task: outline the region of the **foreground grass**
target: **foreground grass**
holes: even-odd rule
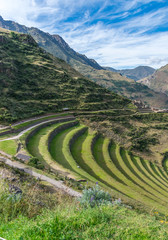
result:
[[[17,150],[17,144],[15,140],[6,140],[8,141],[4,141],[0,142],[0,150],[5,152],[6,153],[11,155],[15,155]]]
[[[10,240],[36,240],[34,239],[43,240],[53,239],[61,240],[65,239],[69,240],[76,239],[85,240],[96,239],[103,240],[107,239],[124,240],[137,240],[160,239],[164,240],[168,239],[168,226],[166,223],[156,220],[154,216],[144,214],[140,214],[135,211],[119,206],[106,206],[98,208],[91,208],[87,209],[75,207],[71,205],[62,207],[60,205],[56,210],[45,211],[35,219],[29,219],[21,215],[16,219],[10,222],[0,224],[0,236]]]

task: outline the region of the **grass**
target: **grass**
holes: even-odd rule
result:
[[[140,171],[142,172],[144,177],[148,179],[149,179],[148,183],[150,182],[155,184],[159,188],[163,189],[167,191],[167,187],[165,187],[165,185],[160,183],[158,180],[151,175],[149,173],[143,165],[140,159],[141,158],[136,157],[132,157],[132,160],[136,166],[139,170]]]
[[[63,153],[63,142],[66,135],[72,130],[76,128],[76,126],[74,127],[72,127],[64,130],[57,134],[52,140],[50,144],[50,146],[49,150],[51,155],[53,159],[57,162],[63,167],[66,169],[73,171],[73,169],[67,160]]]
[[[161,168],[158,168],[158,170],[163,177],[164,179],[168,180],[168,176],[167,172],[168,162],[165,162],[166,166],[165,164],[166,168],[165,170],[163,166],[162,170]]]
[[[155,178],[162,184],[164,184],[167,188],[167,185],[166,180],[164,180],[158,177],[154,171],[153,170],[150,163],[149,162],[144,160],[145,159],[141,159],[142,163],[147,170],[150,174],[151,175]]]
[[[88,134],[85,140],[82,145],[82,158],[86,165],[91,169],[93,169],[94,174],[96,177],[96,179],[110,188],[114,190],[115,194],[117,191],[121,193],[126,195],[128,194],[127,187],[117,181],[116,180],[116,179],[109,175],[105,170],[101,168],[95,160],[93,154],[91,147],[92,143],[92,142],[96,136],[96,133],[94,132],[92,133],[88,133]]]
[[[155,165],[152,163],[151,164],[151,168],[152,166],[153,170],[158,176],[160,178],[164,181],[166,181],[168,184],[168,179],[162,174],[164,173],[161,174],[160,170],[159,172],[159,167]]]
[[[21,215],[16,219],[10,222],[0,224],[0,229],[1,237],[11,240],[49,240],[47,239],[54,240],[88,240],[92,239],[103,240],[129,240],[133,239],[140,240],[152,240],[157,239],[168,240],[168,225],[157,220],[152,216],[135,212],[137,211],[130,210],[124,207],[117,207],[105,206],[97,208],[90,208],[86,209],[75,206],[75,204],[60,206],[51,211],[46,211],[34,219],[29,219]]]
[[[73,157],[72,152],[71,154],[70,143],[71,139],[73,138],[75,134],[77,134],[81,132],[81,136],[83,132],[84,129],[85,131],[86,127],[82,125],[78,127],[69,132],[66,136],[63,142],[63,144],[62,151],[65,157],[72,168],[74,172],[80,174],[80,177],[88,179],[92,181],[95,181],[95,179],[85,171],[78,166],[77,163]]]
[[[163,183],[159,181],[161,179],[157,178],[156,174],[153,176],[150,174],[149,173],[142,163],[142,160],[140,158],[136,157],[137,158],[134,158],[135,163],[138,169],[139,167],[143,173],[146,177],[160,188],[165,189],[167,192],[168,188],[164,183]]]
[[[8,141],[4,141],[0,142],[0,150],[10,155],[15,155],[17,150],[17,144],[16,140],[6,140]]]
[[[120,159],[120,163],[123,169],[127,175],[128,176],[129,176],[132,182],[135,183],[134,187],[135,191],[140,192],[138,193],[142,194],[142,200],[147,203],[147,204],[157,208],[158,207],[164,211],[164,212],[167,211],[166,206],[166,200],[164,197],[164,201],[160,199],[160,195],[156,194],[156,196],[154,195],[154,191],[148,187],[148,185],[143,183],[136,175],[135,173],[130,170],[127,164],[127,160],[124,154],[123,155],[124,151],[121,151]],[[118,157],[120,153],[118,148]],[[147,199],[148,197],[148,201]]]
[[[55,123],[41,129],[34,133],[34,134],[30,139],[28,143],[27,148],[28,152],[33,156],[36,157],[43,163],[49,167],[54,169],[58,171],[66,172],[66,169],[61,165],[53,159],[48,150],[48,138],[52,131],[61,126],[62,126],[68,122],[64,122],[66,123]]]
[[[143,188],[150,192],[154,195],[158,197],[158,195],[160,199],[163,199],[163,201],[167,201],[168,195],[167,191],[166,191],[160,187],[157,186],[157,184],[155,184],[147,178],[146,177],[136,166],[132,160],[132,159],[128,153],[129,152],[125,151],[125,159],[127,159],[127,164],[132,172],[134,172],[135,175],[142,181],[142,185],[141,186],[145,187]]]

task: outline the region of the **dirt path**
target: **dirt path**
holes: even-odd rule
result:
[[[35,120],[39,120],[46,117],[50,117],[59,115],[63,114],[72,113],[70,112],[65,111],[67,112],[62,112],[54,114],[49,114],[38,117],[31,118],[17,122],[11,125],[11,127],[17,126],[23,123],[30,122]],[[6,127],[0,127],[0,130],[3,130],[9,128],[9,126],[4,126]]]
[[[24,134],[30,130],[36,127],[46,123],[56,121],[57,119],[57,118],[53,118],[55,119],[52,119],[38,123],[30,127],[29,127],[26,129],[22,131],[18,134],[14,136],[4,139],[1,139],[0,142],[10,140],[18,139]],[[58,118],[58,120],[66,119],[70,119],[74,117],[72,116],[68,116],[67,114],[67,116],[60,118]],[[74,119],[75,121],[75,118]]]
[[[18,169],[25,172],[26,173],[34,177],[39,180],[45,181],[51,184],[55,187],[61,190],[71,196],[76,197],[81,197],[82,195],[82,194],[76,191],[71,188],[68,187],[61,182],[53,179],[42,174],[40,174],[30,168],[26,165],[15,161],[12,161],[6,158],[2,157],[0,157],[0,162],[2,162],[11,167],[14,168]]]

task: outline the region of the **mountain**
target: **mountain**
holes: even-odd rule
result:
[[[113,72],[117,72],[122,74],[123,75],[136,81],[137,81],[144,78],[150,76],[148,75],[152,75],[155,71],[155,69],[147,66],[139,66],[133,69],[129,69],[117,70],[113,68],[109,67],[106,67],[104,68]]]
[[[85,55],[80,54],[76,52],[71,48],[69,46],[63,39],[63,38],[58,35],[51,35],[33,27],[29,28],[23,25],[21,25],[13,21],[5,21],[0,15],[0,27],[3,28],[8,29],[12,31],[20,32],[22,33],[29,34],[35,39],[37,43],[47,51],[51,53],[55,56],[62,59],[71,65],[75,64],[79,64],[82,63],[90,66],[96,69],[103,69],[95,60],[87,58]]]
[[[133,80],[128,78],[117,72],[108,71],[101,67],[95,60],[89,59],[85,56],[76,52],[72,49],[69,46],[59,35],[51,35],[40,30],[36,28],[29,28],[25,26],[12,21],[6,21],[0,16],[0,27],[14,31],[23,33],[30,34],[40,46],[48,52],[59,58],[64,60],[80,73],[86,77],[94,81],[98,84],[109,89],[110,90],[134,100],[141,100],[146,104],[154,107],[161,108],[168,108],[168,98],[166,95],[158,93],[141,84],[137,83]]]
[[[156,91],[158,91],[166,94],[167,96],[168,94],[168,64],[155,71],[151,76],[150,76],[146,78],[140,80],[139,82],[143,84]]]
[[[139,100],[148,105],[152,107],[161,108],[168,108],[168,97],[166,94],[154,91],[147,86],[121,75],[121,74],[105,70],[97,70],[92,68],[92,67],[82,64],[76,68],[77,70],[85,76],[91,79],[98,84],[110,90],[128,98],[134,100]]]
[[[35,40],[29,35],[12,32],[8,30],[0,28],[0,120],[4,120],[11,121],[39,114],[46,112],[53,112],[61,110],[64,108],[85,110],[118,109],[122,108],[131,102],[130,100],[113,93],[90,80],[84,77],[64,61],[55,57],[39,47]]]

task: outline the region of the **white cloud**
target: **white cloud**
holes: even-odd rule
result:
[[[74,49],[96,60],[101,64],[117,68],[125,68],[129,66],[131,67],[139,65],[150,65],[156,68],[168,63],[168,50],[167,46],[168,38],[168,33],[155,33],[147,34],[146,32],[151,30],[159,25],[167,23],[168,8],[165,7],[145,14],[143,16],[129,17],[131,13],[130,10],[137,13],[141,11],[141,5],[150,3],[151,2],[166,2],[163,0],[113,0],[90,0],[92,1],[81,0],[0,0],[0,14],[5,19],[10,19],[25,25],[37,27],[52,34],[60,34],[69,44]],[[68,19],[75,16],[80,13],[76,20],[70,22]],[[99,10],[93,13],[91,9],[95,8],[95,6],[99,6]],[[104,10],[109,6],[113,6],[112,10],[108,12]],[[116,18],[120,19],[120,22],[113,23]],[[109,21],[106,25],[103,23],[102,19]],[[97,19],[97,22],[91,22]]]

